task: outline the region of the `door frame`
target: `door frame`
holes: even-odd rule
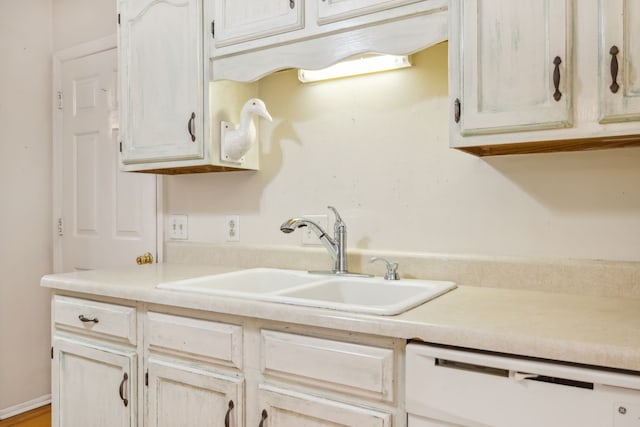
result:
[[[108,36],[54,52],[52,62],[52,91],[51,95],[52,105],[52,226],[53,256],[53,273],[62,273],[62,240],[59,235],[58,228],[58,220],[62,218],[63,206],[62,200],[63,166],[62,160],[63,142],[63,113],[59,96],[62,92],[62,64],[67,61],[80,58],[112,49],[117,49],[117,36],[115,34]],[[163,181],[162,176],[156,174],[156,245],[155,249],[156,257],[155,262],[163,262],[164,217],[163,212],[164,203],[163,196]]]

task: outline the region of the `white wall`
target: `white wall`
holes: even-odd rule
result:
[[[50,326],[49,292],[39,286],[40,277],[51,271],[52,258],[51,227],[51,108],[50,84],[51,74],[51,1],[3,0],[0,4],[0,140],[0,193],[3,197],[0,212],[0,359],[0,410],[47,395],[50,391]]]
[[[240,215],[241,244],[300,245],[300,234],[283,235],[278,226],[290,216],[325,213],[327,204],[336,206],[349,226],[349,246],[370,249],[448,253],[640,261],[640,149],[511,156],[481,159],[448,148],[447,43],[420,52],[414,59],[416,66],[406,70],[304,86],[298,83],[294,71],[279,72],[260,81],[260,93],[275,120],[271,123],[262,122],[261,170],[257,173],[247,172],[167,177],[166,182],[166,212],[189,214],[190,240],[215,243],[224,242],[224,215]]]
[[[3,0],[0,4],[0,156],[0,189],[3,199],[0,215],[0,272],[2,276],[0,284],[0,415],[25,403],[50,393],[50,292],[38,286],[41,276],[52,272],[51,165],[51,78],[52,52],[111,35],[116,33],[116,13],[114,0],[41,0],[37,1]]]
[[[117,29],[116,0],[53,0],[53,46],[54,52],[115,34]]]

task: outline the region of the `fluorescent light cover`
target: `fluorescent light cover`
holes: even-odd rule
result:
[[[386,55],[374,54],[376,55],[368,55],[340,62],[332,66],[318,70],[306,70],[302,69],[298,70],[298,78],[301,82],[305,83],[345,77],[372,73],[410,67],[411,65],[408,56]]]

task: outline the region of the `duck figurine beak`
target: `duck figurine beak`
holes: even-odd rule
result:
[[[270,122],[273,121],[272,117],[267,110],[266,106],[262,100],[255,98],[252,99],[247,102],[250,103],[249,111],[250,111],[257,115],[262,117]]]
[[[233,124],[228,122],[222,122],[221,131],[221,159],[227,161],[242,163],[244,160],[244,156],[254,144],[256,137],[256,127],[253,118],[255,116],[259,116],[271,122],[273,120],[266,107],[265,103],[260,99],[256,98],[252,98],[245,103],[240,114],[240,123],[238,127]]]

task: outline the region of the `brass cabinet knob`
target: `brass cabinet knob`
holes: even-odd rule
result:
[[[138,265],[148,264],[152,264],[153,262],[153,255],[150,253],[148,252],[143,255],[136,258],[136,261]]]

